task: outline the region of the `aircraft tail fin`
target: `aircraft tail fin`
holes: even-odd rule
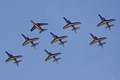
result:
[[[38,45],[40,43],[35,43],[30,46],[35,48],[37,44]]]
[[[55,58],[57,59],[53,60],[53,62],[57,62],[58,64],[58,60],[62,59],[60,58]]]
[[[47,29],[40,29],[42,30],[38,33],[42,33],[43,31],[47,31]]]
[[[76,30],[80,29],[80,27],[75,27],[77,28],[73,28],[72,31],[75,31],[76,34]]]

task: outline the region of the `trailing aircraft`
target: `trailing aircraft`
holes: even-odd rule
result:
[[[35,23],[35,22],[31,20],[31,21],[33,25],[32,29],[31,27],[31,33],[34,29],[38,28],[37,29],[41,31],[38,33],[42,33],[42,32],[47,30],[48,29],[44,29],[40,26],[47,25],[49,24],[47,23]]]
[[[72,22],[68,20],[64,17],[62,18],[66,21],[67,25],[64,26],[63,29],[68,29],[66,28],[72,27],[73,28],[72,31],[75,31],[76,34],[76,30],[80,28],[81,27],[76,27],[74,26],[82,23],[78,22]]]
[[[4,62],[8,62],[14,60],[16,62],[14,62],[18,67],[19,65],[17,64],[23,60],[17,60],[17,59],[22,57],[22,55],[20,55],[14,56],[6,51],[5,50],[6,54],[10,57]]]
[[[109,19],[107,20],[99,14],[99,16],[101,20],[101,22],[96,26],[99,27],[105,24],[108,25],[104,28],[109,28],[109,31],[111,27],[115,25],[112,24],[111,26],[109,23],[115,21],[115,19]]]
[[[24,46],[30,43],[33,44],[30,46],[35,48],[37,44],[38,45],[40,43],[33,43],[34,41],[39,40],[39,38],[35,38],[29,39],[31,38],[27,37],[23,34],[22,33],[23,38],[24,36],[25,42],[21,45]]]
[[[62,39],[64,39],[68,37],[69,36],[63,36],[59,37],[51,32],[49,33],[55,38],[51,41],[51,45],[52,44],[59,41],[61,43],[58,45],[62,45],[64,48],[64,44],[68,42],[66,41],[62,41]]]
[[[93,41],[89,44],[92,45],[98,42],[99,44],[97,45],[103,47],[104,44],[106,44],[106,42],[100,42],[103,40],[107,39],[107,37],[103,37],[99,38],[95,36],[91,33],[90,32],[91,37],[92,35]]]
[[[51,54],[53,53],[46,51],[48,50],[44,50],[48,55],[48,57],[44,60],[47,61],[53,58],[55,59],[52,61],[58,63],[58,60],[62,58],[57,58],[55,57],[63,53],[59,52],[57,53]]]

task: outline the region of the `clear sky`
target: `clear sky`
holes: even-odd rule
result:
[[[120,0],[1,0],[0,3],[0,34],[1,38],[0,45],[0,80],[120,80],[120,33],[119,35],[120,29],[120,10],[119,12],[120,4]],[[117,20],[110,24],[114,24],[110,31],[107,29],[105,29],[105,25],[98,28],[97,29],[97,25],[100,21],[98,14],[100,14],[107,19],[113,18]],[[39,37],[39,44],[36,49],[32,48],[29,44],[23,47],[21,44],[25,41],[21,34],[25,34],[31,38],[35,37]],[[64,17],[74,22],[75,21],[79,21],[83,24],[77,25],[81,28],[77,32],[77,34],[71,31],[71,28],[63,30],[63,26],[67,24],[66,23],[63,18]],[[44,61],[48,55],[44,52],[44,48],[53,53],[58,52],[63,52],[59,57],[63,58],[59,61],[59,65],[50,60],[47,62]],[[65,39],[69,43],[66,43],[64,48],[57,43],[53,44],[50,43],[53,38],[50,34],[50,31],[59,36],[65,35],[69,37]],[[108,42],[102,48],[97,46],[97,44],[90,46],[89,43],[93,40],[89,33],[93,33],[95,35],[99,37],[105,37],[109,38],[103,42]],[[43,27],[49,30],[40,34],[37,29],[32,32],[29,31],[33,26],[30,20],[37,22],[46,22],[50,25]],[[4,51],[7,51],[14,55],[23,55],[22,62],[20,62],[18,68],[12,61],[8,63],[4,62],[8,57]]]

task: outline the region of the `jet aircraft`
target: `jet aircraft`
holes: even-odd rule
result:
[[[76,34],[76,30],[80,28],[81,27],[76,27],[74,26],[82,23],[78,22],[72,22],[68,20],[64,17],[62,18],[66,21],[67,25],[64,26],[63,29],[68,29],[66,28],[72,27],[73,28],[72,31],[75,31]]]
[[[53,53],[46,51],[48,50],[44,50],[48,55],[48,57],[44,60],[47,61],[53,58],[55,59],[52,61],[58,63],[58,60],[62,58],[57,58],[55,57],[63,53],[59,52],[57,53],[51,54]]]
[[[68,42],[66,41],[62,41],[62,39],[64,39],[68,37],[69,36],[63,36],[59,37],[51,32],[49,33],[55,38],[51,41],[51,45],[52,44],[56,42],[60,41],[60,44],[58,45],[62,45],[64,48],[64,44]]]
[[[89,44],[92,45],[98,42],[99,44],[97,45],[103,47],[104,44],[106,44],[106,42],[100,42],[103,40],[107,39],[107,37],[103,37],[99,38],[95,36],[91,33],[90,32],[91,37],[92,35],[93,41]]]
[[[47,30],[48,29],[44,29],[40,26],[47,25],[49,24],[47,23],[35,23],[35,22],[31,20],[31,21],[33,25],[32,29],[31,27],[31,33],[34,29],[38,28],[36,29],[40,30],[39,34],[40,33]]]
[[[35,48],[37,44],[38,45],[40,43],[33,43],[34,41],[39,40],[39,38],[35,38],[29,39],[31,38],[27,37],[23,34],[22,33],[23,38],[24,36],[25,42],[21,45],[24,46],[30,43],[33,44],[30,46]]]
[[[104,28],[109,28],[109,31],[111,27],[115,25],[112,24],[111,26],[109,23],[115,21],[115,19],[109,19],[107,20],[99,14],[99,16],[101,20],[101,22],[96,26],[99,27],[105,24],[108,25]]]
[[[17,59],[22,57],[22,55],[20,55],[14,56],[6,51],[5,50],[6,54],[10,57],[4,62],[8,62],[14,60],[15,62],[14,63],[18,65],[16,66],[20,66],[17,64],[23,60],[17,60]]]

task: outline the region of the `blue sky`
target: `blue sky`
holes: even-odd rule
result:
[[[63,0],[59,0],[61,1],[53,0],[18,0],[20,1],[12,0],[1,0],[0,3],[0,21],[1,27],[0,34],[1,38],[0,45],[0,67],[1,65],[0,71],[1,75],[0,79],[3,80],[120,80],[120,52],[119,50],[120,45],[119,41],[120,41],[119,35],[120,27],[119,20],[120,22],[119,0]],[[96,25],[100,22],[100,17],[99,19],[98,14],[100,14],[107,19],[113,18],[117,20],[112,24],[116,25],[112,27],[110,31],[103,26],[99,27],[98,29]],[[64,30],[63,31],[63,26],[66,25],[65,20],[64,22],[63,17],[65,17],[70,20],[74,22],[75,21],[79,21],[83,24],[78,25],[81,29],[77,30],[77,34],[71,31],[71,28]],[[35,37],[39,37],[40,39],[41,40],[35,42],[39,42],[39,44],[36,48],[36,49],[30,47],[30,45],[23,46],[21,45],[24,41],[24,38],[20,35],[24,34],[32,38]],[[5,54],[5,51],[7,51],[14,55],[23,55],[23,58],[20,59],[24,60],[19,64],[19,68],[11,62],[7,63],[3,62],[9,57]],[[93,34],[99,37],[107,37],[108,39],[104,41],[108,43],[103,46],[105,48],[101,49],[103,48],[97,46],[97,44],[91,46],[88,44],[92,41],[92,37],[88,34],[90,33],[94,33]],[[52,60],[45,62],[44,60],[47,56],[48,55],[44,52],[44,48],[51,52],[55,53],[56,52],[61,52],[63,53],[59,56],[63,59],[59,60],[59,64],[53,63]],[[53,32],[53,33],[59,36],[61,36],[65,35],[69,37],[66,40],[69,42],[65,44],[65,48],[64,48],[57,43],[53,44],[50,44],[53,38],[50,34],[49,32]],[[30,32],[31,27],[33,26],[30,20],[32,20],[36,22],[46,22],[50,25],[43,27],[49,30],[40,34],[39,34],[37,29],[32,32]]]

